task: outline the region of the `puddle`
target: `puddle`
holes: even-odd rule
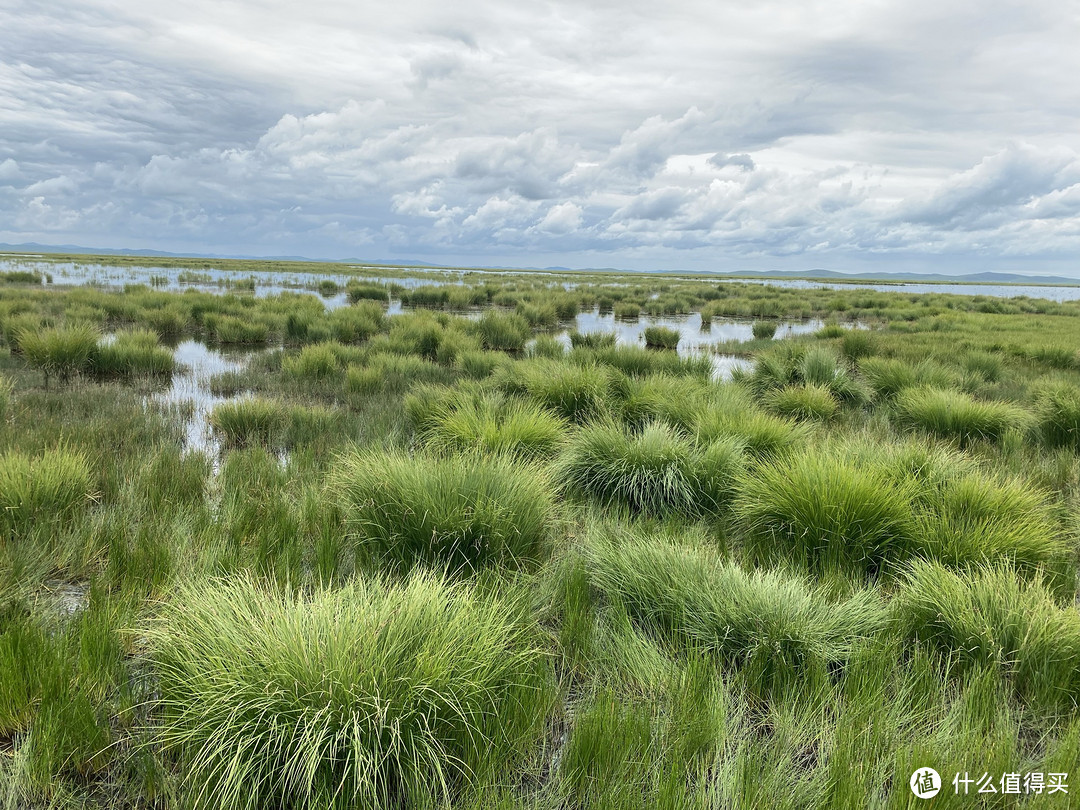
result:
[[[178,344],[174,352],[177,368],[172,377],[170,387],[152,396],[154,401],[167,407],[179,407],[187,410],[185,422],[184,452],[206,452],[212,460],[218,458],[220,445],[213,435],[208,420],[210,412],[218,404],[237,397],[240,393],[225,395],[214,394],[209,381],[215,376],[227,372],[243,372],[253,355],[268,349],[241,350],[231,349],[227,350],[213,349],[195,340],[185,340]]]
[[[50,611],[54,612],[62,618],[70,618],[85,610],[88,605],[88,583],[75,583],[59,580],[48,580],[43,583],[38,597],[43,605]]]
[[[557,331],[553,336],[568,349],[571,345],[570,333],[576,331],[583,334],[596,333],[615,334],[617,346],[645,346],[644,332],[648,327],[659,326],[678,331],[680,338],[676,351],[680,357],[708,355],[713,365],[713,379],[728,380],[736,368],[751,370],[754,364],[747,358],[714,352],[717,345],[731,341],[747,341],[753,339],[752,320],[714,319],[703,328],[700,312],[682,316],[641,316],[636,319],[616,319],[612,313],[601,315],[595,310],[577,314],[573,326]],[[816,332],[825,325],[821,319],[811,319],[804,321],[779,321],[773,339]],[[861,324],[845,324],[845,328],[866,328]]]

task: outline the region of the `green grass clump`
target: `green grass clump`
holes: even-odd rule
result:
[[[488,309],[476,324],[476,329],[484,349],[518,353],[523,351],[527,342],[531,336],[531,330],[527,321],[518,314],[504,314]]]
[[[484,453],[508,453],[528,460],[551,456],[562,441],[568,429],[567,422],[535,402],[506,396],[496,391],[484,394],[470,395],[466,393],[451,397],[440,403],[436,412],[426,416],[418,433],[427,447],[438,452],[449,453],[477,450]]]
[[[870,331],[861,329],[846,330],[841,340],[841,351],[844,357],[851,361],[857,361],[875,354],[877,350],[877,342],[875,337]]]
[[[612,348],[588,349],[578,349],[571,352],[570,359],[576,363],[585,366],[598,364],[611,367],[630,377],[641,377],[660,374],[708,379],[712,371],[712,365],[709,357],[703,354],[696,354],[686,357],[681,357],[675,352],[655,351],[639,346],[617,346]]]
[[[918,376],[915,369],[909,364],[901,360],[876,357],[870,357],[860,363],[859,370],[866,380],[877,399],[892,399],[903,390],[918,385]]]
[[[793,385],[810,384],[826,388],[838,401],[856,405],[864,404],[869,398],[864,385],[854,377],[848,368],[832,350],[823,346],[812,346],[808,348],[801,344],[790,344],[785,341],[758,356],[754,369],[747,381],[751,390],[760,398],[772,391]]]
[[[82,452],[61,448],[46,451],[39,456],[31,456],[19,451],[9,451],[0,456],[0,524],[5,536],[25,533],[40,525],[45,527],[55,521],[68,519],[88,503],[92,496],[94,479],[87,456]]]
[[[608,376],[596,366],[580,366],[549,360],[538,359],[518,363],[498,369],[493,379],[501,390],[511,393],[523,393],[570,421],[583,422],[607,412]]]
[[[644,331],[645,344],[647,348],[667,350],[675,350],[680,340],[680,335],[678,331],[673,329],[657,326],[649,326]]]
[[[624,320],[635,320],[639,318],[641,311],[640,305],[632,302],[624,302],[614,305],[614,318]]]
[[[973,572],[958,573],[934,563],[914,563],[894,607],[901,633],[907,638],[933,646],[961,664],[993,667],[1006,677],[1020,697],[1044,709],[1075,709],[1080,701],[1080,615],[1074,606],[1060,608],[1041,583],[1026,581],[1010,568],[989,567]]]
[[[333,339],[343,344],[359,343],[367,340],[384,329],[385,320],[382,308],[375,302],[367,301],[354,306],[338,308],[329,314],[326,319],[326,325]]]
[[[254,445],[271,446],[281,441],[289,420],[288,411],[281,403],[275,400],[261,398],[239,398],[216,405],[209,416],[210,426],[223,443],[230,446],[245,446]]]
[[[924,556],[952,566],[968,566],[983,563],[1009,564],[1030,576],[1041,570],[1045,576],[1058,576],[1071,583],[1070,550],[1060,533],[1044,496],[1028,483],[1009,479],[999,479],[973,471],[960,474],[942,483],[929,494],[929,507],[923,519],[918,543]]]
[[[772,339],[775,335],[777,328],[776,322],[772,321],[753,321],[751,328],[754,340],[761,340]]]
[[[1034,398],[1035,408],[1035,423],[1038,434],[1047,445],[1058,447],[1065,447],[1075,450],[1080,449],[1080,387],[1063,382],[1040,386],[1036,389]]]
[[[816,448],[794,452],[779,460],[763,466],[744,478],[735,502],[735,512],[744,528],[749,548],[764,559],[787,556],[814,569],[853,569],[875,573],[892,560],[908,558],[916,528],[910,505],[914,490],[908,482],[891,479],[879,466],[849,462],[838,452],[829,453]]]
[[[14,385],[11,380],[4,377],[0,377],[0,422],[6,419],[14,399],[13,395]]]
[[[828,388],[812,383],[801,385],[794,385],[769,391],[763,396],[764,403],[770,410],[780,416],[803,420],[826,421],[833,418],[839,410],[839,404]]]
[[[628,532],[621,538],[591,538],[585,546],[585,565],[590,584],[604,600],[624,608],[643,629],[662,638],[677,650],[703,652],[719,656],[726,664],[747,670],[748,682],[762,692],[813,677],[824,677],[827,665],[845,660],[859,640],[871,637],[885,626],[885,609],[873,591],[862,591],[839,603],[803,579],[774,571],[746,572],[733,562],[720,560],[715,552],[699,545],[652,536],[639,532]]]
[[[383,303],[389,302],[389,288],[383,284],[364,283],[356,282],[350,282],[346,287],[346,291],[349,301],[354,304],[359,302],[368,300]]]
[[[1033,422],[1031,416],[1027,411],[1008,403],[979,401],[963,392],[930,388],[904,389],[896,398],[896,416],[901,425],[923,429],[935,435],[958,440],[962,445],[976,439],[998,441],[1009,431],[1025,432]]]
[[[338,378],[341,374],[341,366],[332,344],[316,344],[306,346],[296,355],[284,358],[282,365],[283,372],[292,377],[302,381],[323,381]]]
[[[559,785],[569,801],[563,806],[582,807],[644,807],[642,777],[648,774],[647,764],[656,753],[650,708],[646,705],[627,704],[615,695],[604,693],[594,697],[574,720],[574,724],[559,762]]]
[[[543,472],[517,464],[505,456],[410,457],[398,452],[357,451],[340,458],[331,477],[331,488],[339,495],[348,528],[383,562],[404,570],[420,563],[450,570],[476,570],[494,562],[514,566],[535,558],[547,541],[555,519],[553,488]]]
[[[753,408],[707,408],[697,414],[691,427],[697,443],[708,444],[719,439],[728,437],[737,439],[749,454],[760,459],[765,459],[802,445],[808,437],[808,426],[767,414]]]
[[[614,348],[616,344],[616,337],[615,333],[603,332],[581,333],[575,331],[570,334],[571,347],[576,349],[581,348],[591,349]]]
[[[320,590],[309,596],[264,589],[248,581],[184,587],[147,632],[161,692],[156,739],[164,749],[179,755],[189,802],[196,807],[235,809],[257,807],[384,808],[445,806],[468,788],[515,763],[535,735],[550,698],[550,675],[533,631],[514,602],[480,593],[468,583],[451,584],[426,573],[395,582],[383,579],[362,580],[337,590]]]
[[[47,386],[50,377],[57,376],[63,384],[68,382],[73,374],[87,370],[97,350],[98,334],[90,324],[73,324],[66,326],[23,330],[18,336],[18,345],[27,363],[43,372]]]
[[[99,347],[93,362],[95,371],[100,375],[109,376],[167,375],[173,372],[175,363],[172,351],[160,345],[157,333],[150,330],[131,330],[118,332],[112,341]]]
[[[224,316],[213,323],[212,337],[220,343],[230,345],[261,345],[266,343],[269,338],[269,328],[266,323],[260,321],[240,318],[232,316]]]
[[[646,425],[639,433],[632,433],[612,422],[585,426],[571,440],[557,466],[557,478],[573,488],[596,499],[606,506],[625,506],[636,512],[654,515],[673,513],[694,516],[710,514],[726,506],[732,492],[735,478],[742,470],[743,460],[739,441],[721,440],[705,446],[696,445],[668,425],[654,422]]]

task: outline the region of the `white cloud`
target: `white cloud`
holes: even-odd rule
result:
[[[1080,130],[1075,94],[1078,20],[1048,6],[916,0],[855,4],[721,2],[514,5],[478,0],[447,6],[420,0],[384,6],[377,18],[345,0],[309,4],[150,0],[133,6],[102,0],[46,5],[17,0],[0,11],[0,188],[0,216],[17,227],[6,237],[212,252],[402,255],[461,261],[659,266],[732,266],[785,261],[844,266],[888,256],[949,266],[1007,256],[1030,262],[1075,254],[1080,226]]]

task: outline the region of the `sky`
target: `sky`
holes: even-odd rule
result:
[[[616,267],[625,269],[915,271],[955,274],[985,270],[1080,275],[1080,2],[978,0],[716,0],[529,2],[399,0],[380,4],[335,0],[90,0],[0,3],[0,241],[216,254],[425,261],[464,265]]]

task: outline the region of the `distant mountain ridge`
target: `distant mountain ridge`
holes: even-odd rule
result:
[[[623,270],[616,268],[520,267],[479,265],[474,269],[487,269],[517,271],[540,270],[551,272],[607,272],[632,274],[642,272],[686,275],[719,276],[752,279],[802,279],[838,282],[855,282],[1009,284],[1080,286],[1080,280],[1057,276],[1027,275],[1017,273],[985,272],[949,275],[937,273],[895,272],[868,272],[850,273],[818,268],[805,271],[779,270],[710,271],[668,269],[648,271]],[[303,256],[268,256],[177,253],[146,249],[126,249],[92,248],[76,245],[44,245],[36,243],[10,244],[0,242],[0,253],[54,253],[200,259],[285,261],[443,268],[453,266],[438,263],[399,259],[379,260],[354,258],[340,259],[315,259]]]

